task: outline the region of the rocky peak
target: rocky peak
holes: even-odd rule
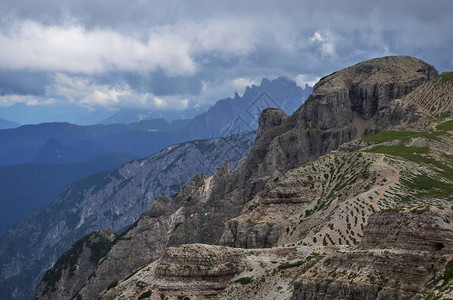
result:
[[[282,110],[275,108],[269,108],[264,110],[260,116],[258,123],[258,131],[257,135],[258,137],[268,130],[273,127],[280,126],[284,120],[288,117]]]
[[[366,61],[334,73],[323,78],[315,85],[314,90],[307,100],[294,114],[287,118],[280,115],[277,119],[277,123],[281,122],[278,127],[269,128],[270,120],[275,111],[268,111],[262,116],[258,130],[258,136],[247,160],[247,170],[259,177],[275,175],[337,149],[342,144],[361,137],[368,132],[375,132],[384,130],[407,119],[408,112],[396,105],[390,105],[391,101],[405,96],[421,84],[438,74],[434,67],[418,59],[405,56],[392,56]]]
[[[344,69],[322,78],[314,87],[312,94],[309,98],[305,109],[299,109],[298,123],[304,127],[326,129],[343,126],[353,118],[352,112],[356,112],[365,120],[372,118],[378,110],[388,105],[390,101],[405,96],[420,84],[432,78],[438,74],[434,67],[416,58],[405,56],[390,56],[366,61]],[[307,122],[304,124],[299,122],[303,120]]]

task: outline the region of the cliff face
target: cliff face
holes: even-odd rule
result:
[[[419,112],[417,105],[407,105],[406,95],[436,74],[435,69],[422,61],[408,57],[388,57],[365,62],[325,77],[316,85],[313,93],[301,108],[288,118],[281,110],[270,109],[263,112],[254,146],[247,158],[232,171],[226,166],[217,170],[213,177],[197,177],[172,200],[164,199],[154,202],[134,227],[118,240],[75,297],[90,299],[100,296],[110,300],[125,297],[133,299],[193,297],[197,299],[207,294],[215,299],[262,299],[268,297],[279,299],[338,299],[340,292],[346,290],[347,299],[387,299],[388,295],[421,294],[434,264],[436,277],[443,273],[451,256],[437,244],[449,245],[451,231],[449,202],[451,198],[453,141],[448,123],[442,123],[439,128],[416,132],[390,132],[352,141],[365,135],[398,126],[405,127],[431,120]],[[380,292],[386,281],[370,287],[364,278],[374,281],[399,259],[406,267],[394,272],[395,279],[401,272],[402,283],[389,286],[389,292]],[[413,223],[401,222],[394,227],[377,225],[386,213],[379,211],[400,206],[409,208],[408,219],[417,218]],[[201,258],[218,252],[238,254],[235,261],[209,259],[210,272]],[[195,245],[181,247],[187,251],[166,250],[179,258],[169,260],[164,248],[187,243],[223,244],[219,247]],[[418,259],[427,270],[411,285],[410,281],[418,267]],[[444,207],[444,213],[431,208],[417,214],[419,207],[428,204]],[[391,230],[407,236],[398,246]],[[432,239],[423,244],[424,237],[430,234],[443,235],[443,240]],[[199,280],[199,273],[210,277],[205,287]],[[364,255],[369,253],[379,256],[375,270],[371,269],[375,258]],[[222,267],[222,263],[237,267],[229,273]],[[412,248],[426,251],[422,256],[413,252]],[[118,280],[118,286],[108,289],[109,284]],[[426,235],[414,228],[428,228]],[[391,215],[391,219],[407,220],[397,215]],[[425,225],[443,219],[449,222]],[[388,247],[389,255],[379,248]],[[215,286],[207,284],[218,279]],[[364,271],[355,277],[360,267]],[[234,250],[224,246],[241,247]]]
[[[332,74],[321,79],[314,87],[313,93],[307,100],[294,114],[272,130],[266,130],[256,142],[248,161],[247,169],[252,173],[260,175],[272,175],[275,170],[282,172],[336,149],[342,144],[367,134],[375,133],[406,121],[409,112],[391,101],[405,96],[419,85],[437,75],[437,71],[431,66],[420,60],[410,57],[385,57],[360,63]]]
[[[115,236],[111,230],[107,230],[93,233],[75,243],[70,251],[66,252],[44,276],[36,292],[39,298],[42,295],[46,299],[64,299],[69,297],[77,292],[82,287],[84,282],[93,271],[96,265],[105,255],[109,251],[114,240]]]
[[[44,273],[75,241],[92,232],[110,227],[117,233],[136,221],[155,198],[162,194],[173,196],[189,181],[196,175],[202,173],[212,174],[218,166],[223,165],[228,158],[232,167],[247,154],[253,142],[255,134],[249,133],[222,139],[201,140],[169,147],[148,158],[131,162],[115,170],[97,174],[72,184],[51,203],[4,234],[0,241],[0,298],[25,298],[35,287]]]
[[[449,248],[453,235],[451,223],[453,215],[450,208],[427,208],[397,211],[383,211],[370,217],[364,231],[364,239],[357,250],[348,250],[333,254],[327,262],[316,269],[316,275],[311,272],[303,275],[296,281],[294,289],[294,299],[300,300],[311,299],[319,299],[320,294],[325,299],[413,299],[418,294],[424,293],[423,289],[430,281],[434,287],[442,279],[445,287],[447,277],[443,279],[445,271],[445,262],[450,261],[452,257],[452,247]]]
[[[239,215],[242,206],[260,192],[270,182],[286,171],[335,150],[342,144],[361,137],[367,132],[374,132],[387,129],[394,124],[400,124],[409,120],[407,118],[412,108],[405,109],[402,105],[389,102],[397,97],[404,96],[420,84],[438,73],[433,67],[420,60],[409,57],[388,57],[368,61],[340,71],[322,79],[315,86],[313,94],[307,100],[292,116],[288,117],[281,111],[274,109],[266,109],[260,117],[258,133],[253,147],[244,163],[233,171],[210,182],[211,195],[198,206],[191,206],[190,213],[196,215],[179,226],[173,235],[170,244],[187,243],[218,243],[223,232],[225,222]],[[369,102],[374,101],[376,110],[364,110],[357,106],[357,95]],[[376,88],[376,92],[369,96],[363,90],[372,86]],[[204,218],[204,212],[211,212]],[[188,231],[189,237],[183,233]],[[378,106],[381,111],[377,111]]]

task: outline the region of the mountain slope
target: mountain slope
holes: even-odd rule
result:
[[[18,123],[7,120],[0,118],[0,130],[2,129],[6,129],[15,128],[21,126]]]
[[[453,121],[450,115],[445,119],[423,113],[423,107],[416,107],[411,100],[433,84],[429,81],[407,95],[386,103],[386,107],[371,116],[374,122],[367,128],[382,128],[383,111],[402,109],[399,120],[391,130],[346,143],[332,153],[278,174],[266,182],[263,188],[244,204],[238,216],[228,222],[218,243],[239,248],[199,245],[185,245],[156,250],[158,259],[144,265],[101,293],[101,299],[136,299],[150,294],[150,299],[188,297],[208,297],[212,299],[340,299],[449,299],[453,296],[452,265],[453,212],[451,206],[453,187]],[[187,221],[187,210],[193,213],[192,205],[175,196],[182,208],[174,207],[170,220],[184,219],[182,224],[174,222],[169,244],[177,245],[183,241],[174,237]],[[247,161],[257,149],[258,141],[277,128],[264,124],[276,124],[274,120],[281,120],[281,114],[271,110],[262,115],[257,141]],[[203,194],[199,196],[200,207],[206,208],[212,188],[219,179],[214,176]],[[134,231],[151,222],[143,217],[126,236],[134,243],[137,235]],[[79,296],[92,295],[87,290],[94,287],[91,278]],[[407,58],[391,58],[392,63],[408,64]],[[451,97],[453,90],[444,84],[441,88]],[[114,254],[111,250],[98,268],[107,262]],[[453,104],[449,100],[438,105],[442,109]],[[325,84],[337,76],[324,78]],[[152,205],[146,215],[156,210]],[[261,166],[256,169],[262,172],[266,170]],[[128,246],[125,239],[123,249]],[[282,150],[287,149],[283,143]]]
[[[437,70],[420,60],[409,57],[385,57],[364,62],[330,75],[320,80],[309,99],[290,117],[276,109],[265,110],[259,120],[259,127],[255,143],[248,157],[232,171],[225,167],[209,178],[198,176],[172,200],[160,198],[153,203],[139,221],[114,243],[104,259],[100,261],[75,297],[93,299],[103,295],[108,299],[119,297],[123,286],[133,299],[150,292],[153,299],[158,297],[217,296],[222,299],[251,297],[255,295],[276,295],[283,300],[292,294],[294,279],[327,256],[314,250],[327,244],[333,234],[327,231],[337,229],[331,221],[345,224],[339,234],[344,244],[357,244],[362,237],[354,231],[366,223],[367,215],[353,215],[370,206],[358,207],[352,206],[358,196],[371,197],[370,191],[386,183],[377,179],[381,164],[379,155],[358,153],[318,158],[338,149],[342,145],[353,140],[394,127],[412,124],[422,117],[415,105],[407,105],[397,99],[404,97],[420,85],[437,76]],[[197,245],[184,247],[186,252],[164,247],[181,245],[187,243],[220,244],[244,248],[292,246],[267,250],[232,250],[228,248]],[[442,189],[450,183],[447,178],[437,183]],[[203,252],[222,259],[205,259]],[[129,273],[144,265],[143,272]],[[39,289],[36,296],[48,297]],[[131,277],[136,284],[133,288],[128,281]],[[324,235],[317,236],[323,227],[326,231]],[[231,273],[220,265],[232,267]],[[300,267],[298,273],[291,272],[294,267]],[[444,129],[441,136],[451,137]],[[115,287],[124,275],[124,283]],[[289,171],[301,165],[302,170]],[[78,280],[66,276],[63,280]],[[354,147],[355,141],[348,146]]]
[[[47,163],[72,163],[90,160],[107,153],[126,153],[139,157],[144,157],[174,143],[179,142],[185,138],[177,132],[185,124],[171,123],[160,119],[127,124],[81,126],[65,123],[45,123],[37,125],[27,125],[17,128],[0,131],[0,165],[10,165],[34,162]]]
[[[0,182],[2,183],[0,189],[0,236],[7,229],[27,216],[36,211],[43,206],[50,200],[55,198],[70,183],[88,176],[99,172],[116,168],[136,158],[136,157],[126,154],[116,153],[110,153],[89,161],[73,164],[29,164],[10,166],[0,166]]]
[[[95,174],[70,185],[53,201],[6,232],[0,239],[0,299],[27,299],[31,296],[42,275],[57,259],[65,251],[78,239],[94,231],[110,227],[117,232],[132,224],[146,209],[155,198],[162,194],[173,196],[195,175],[201,173],[211,174],[228,159],[231,165],[235,166],[239,160],[247,154],[256,136],[252,133],[225,138],[193,141],[169,147],[147,158],[131,162],[118,169]]]

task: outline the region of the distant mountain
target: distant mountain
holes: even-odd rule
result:
[[[198,115],[193,118],[187,128],[187,133],[193,138],[212,138],[220,136],[226,136],[257,129],[257,120],[262,110],[268,108],[277,108],[282,109],[285,113],[290,114],[294,112],[312,92],[312,87],[307,85],[303,88],[299,87],[295,82],[284,77],[280,77],[273,80],[264,78],[259,86],[254,85],[247,87],[243,95],[235,94],[234,98],[229,97],[218,101],[207,111]],[[119,123],[124,124],[159,117],[157,113],[146,110],[130,110],[122,109],[113,115],[100,122],[100,124],[115,124]],[[172,115],[167,112],[166,118],[178,118],[179,111]]]
[[[0,129],[6,129],[15,128],[21,126],[18,123],[7,120],[0,118]]]
[[[110,153],[86,162],[71,164],[27,164],[11,166],[0,166],[0,235],[7,229],[25,217],[34,212],[43,206],[50,200],[55,198],[70,183],[101,171],[113,169],[118,167],[136,158],[136,157],[126,154],[116,153]]]
[[[26,125],[14,129],[0,130],[0,165],[11,165],[36,162],[51,163],[72,163],[86,161],[107,153],[126,153],[138,157],[145,157],[169,145],[186,140],[186,136],[181,132],[185,125],[185,121],[177,121],[170,123],[162,119],[157,119],[128,124],[97,125],[87,126],[82,126],[65,123],[45,123],[37,125]]]
[[[194,138],[208,138],[220,136],[226,136],[257,129],[259,116],[264,109],[271,108],[278,108],[291,115],[305,100],[312,92],[312,87],[307,85],[303,88],[299,87],[295,82],[284,77],[280,77],[276,79],[272,80],[264,78],[259,86],[254,85],[247,87],[242,97],[236,93],[234,98],[228,98],[220,100],[213,105],[208,111],[197,116],[190,122],[187,128],[188,134]]]
[[[51,106],[45,105],[36,105],[32,106],[24,103],[17,103],[7,107],[0,107],[0,118],[12,120],[21,124],[39,124],[45,122],[67,122],[80,125],[90,125],[95,124],[104,119],[114,114],[113,112],[99,108],[94,111],[76,104],[71,103],[65,104],[56,104]]]
[[[177,120],[170,122],[163,119],[148,119],[133,123],[123,124],[80,126],[67,123],[45,123],[37,125],[27,125],[14,129],[0,130],[0,165],[11,165],[35,162],[54,163],[74,163],[88,160],[107,153],[117,152],[130,154],[139,157],[146,157],[170,145],[196,139],[224,137],[249,131],[256,130],[258,117],[262,110],[270,107],[279,108],[290,114],[305,101],[312,89],[307,86],[303,89],[297,86],[295,82],[282,77],[274,80],[263,79],[260,85],[248,87],[242,97],[237,94],[234,98],[227,98],[219,101],[206,112],[190,120]],[[119,118],[114,122],[122,122]]]
[[[122,108],[112,115],[99,122],[99,124],[105,124],[103,125],[114,124],[125,124],[139,122],[145,120],[149,120],[153,119],[162,118],[171,121],[179,119],[182,119],[182,113],[179,111],[165,111],[165,113],[154,111],[145,110],[129,109]],[[189,119],[193,117],[197,114],[195,111],[185,111],[183,112],[185,119]]]
[[[90,232],[109,227],[118,232],[133,223],[146,209],[154,199],[163,194],[172,197],[189,181],[198,173],[212,174],[229,159],[229,164],[232,168],[249,152],[255,137],[254,132],[224,138],[205,140],[199,140],[171,146],[145,159],[133,161],[117,169],[96,174],[69,185],[56,199],[6,232],[0,239],[0,299],[26,299],[30,298],[41,277],[47,269],[51,267],[58,257],[76,241]]]

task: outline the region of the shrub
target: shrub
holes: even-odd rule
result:
[[[254,281],[253,280],[251,277],[243,277],[238,279],[234,282],[239,283],[243,285],[246,285]]]

